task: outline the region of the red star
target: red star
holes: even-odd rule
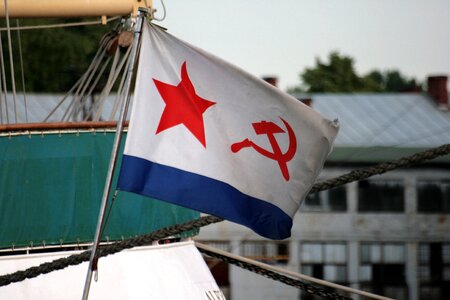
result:
[[[181,80],[177,86],[172,85],[153,79],[154,82],[162,98],[166,105],[162,114],[156,133],[157,134],[165,130],[178,125],[183,124],[200,142],[206,148],[205,134],[203,117],[203,113],[211,106],[215,105],[216,103],[202,98],[197,95],[194,87],[187,73],[186,62],[184,62],[181,68]]]

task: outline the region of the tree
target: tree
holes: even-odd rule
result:
[[[354,69],[354,62],[352,58],[347,56],[341,55],[337,52],[331,52],[328,58],[329,62],[323,62],[317,57],[315,67],[306,69],[300,74],[300,78],[305,86],[299,86],[289,89],[290,92],[300,92],[298,91],[315,92],[341,93],[364,92],[398,92],[416,90],[420,88],[415,79],[408,79],[396,70],[390,70],[383,73],[377,70],[374,70],[363,76],[359,76]]]
[[[362,91],[364,88],[364,82],[355,72],[352,58],[344,56],[340,56],[338,52],[332,52],[329,56],[329,63],[324,63],[318,57],[316,60],[316,66],[313,68],[308,68],[300,75],[307,88],[307,92],[345,92]]]
[[[103,35],[111,30],[111,25],[104,26],[100,25],[94,26],[85,26],[65,28],[41,29],[20,31],[26,90],[28,92],[66,92],[79,78],[84,73],[98,48],[100,40]],[[11,32],[14,60],[16,85],[19,92],[22,88],[21,80],[20,59],[18,49],[18,36],[16,31]],[[8,88],[11,89],[11,82],[9,74],[9,60],[7,38],[4,32],[2,38],[3,53],[5,60],[8,83]],[[28,20],[23,19],[20,24],[22,26],[28,26],[48,24],[47,20],[30,19]],[[80,21],[80,19],[75,20],[67,19],[54,19],[51,23],[60,23]],[[15,20],[11,20],[11,25],[16,25]],[[4,20],[0,25],[4,26]]]

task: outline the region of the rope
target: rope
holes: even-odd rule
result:
[[[143,235],[117,242],[112,244],[98,247],[98,257],[102,257],[116,253],[126,249],[150,244],[155,241],[187,231],[202,227],[211,224],[222,221],[224,219],[212,216],[207,216],[181,224],[175,225],[155,231],[149,234]],[[76,265],[89,260],[91,250],[87,250],[79,254],[75,254],[64,258],[59,259],[33,267],[27,269],[23,271],[17,271],[13,273],[1,276],[0,277],[0,286],[5,286],[12,283],[22,281],[28,278],[33,278],[39,275],[49,273],[56,270],[60,270],[70,266]]]
[[[385,297],[355,289],[305,275],[287,270],[244,257],[235,255],[231,253],[214,248],[208,246],[197,242],[195,244],[199,251],[207,255],[258,274],[284,283],[298,288],[312,294],[318,294],[322,297],[336,299],[351,299],[345,296],[340,295],[335,292],[326,290],[315,286],[306,284],[298,279],[304,280],[322,285],[330,288],[337,289],[347,292],[375,299],[385,300],[390,299]]]
[[[16,27],[10,27],[9,30],[25,30],[46,29],[51,29],[55,28],[72,27],[80,26],[97,25],[101,25],[103,24],[101,20],[97,21],[89,21],[81,22],[63,23],[53,24],[43,25],[39,25]],[[106,24],[107,23],[118,19],[122,17],[115,17],[111,18],[107,18],[106,20]],[[6,31],[9,29],[1,26],[0,31]]]
[[[4,93],[6,116],[6,124],[8,124],[10,123],[9,118],[8,99],[7,92],[7,87],[6,76],[4,58],[3,53],[3,49],[1,33],[0,31],[0,64],[1,68],[2,86],[2,91],[0,91]]]
[[[439,147],[430,149],[392,162],[384,163],[365,169],[353,171],[342,176],[323,182],[314,185],[310,192],[316,192],[335,187],[339,185],[363,179],[375,174],[380,174],[399,167],[415,164],[441,156],[446,155],[450,153],[450,143]],[[158,240],[187,231],[223,221],[223,219],[215,216],[205,216],[198,219],[190,221],[180,225],[175,225],[155,231],[152,233],[121,241],[115,243],[110,245],[101,246],[98,251],[98,257],[106,256],[127,249],[148,244],[156,240]],[[23,271],[18,271],[11,274],[0,276],[0,286],[4,286],[14,282],[18,282],[30,278],[34,278],[41,274],[49,273],[55,270],[63,269],[71,265],[76,265],[89,260],[91,250],[36,266]],[[288,277],[278,277],[279,281],[292,283],[296,286],[302,286],[315,292],[318,291],[321,296],[321,291],[315,289],[304,283],[298,282]],[[271,274],[265,270],[260,270],[265,274]]]
[[[123,89],[126,77],[126,74],[123,74],[118,87],[117,94],[115,98],[112,110],[110,115],[109,120],[114,120],[115,116],[116,115],[120,105],[120,101],[123,97],[122,98]],[[127,63],[128,65],[128,62]]]
[[[106,48],[100,47],[97,52],[88,69],[85,73],[86,76],[83,76],[83,79],[78,87],[72,100],[66,110],[66,111],[61,119],[62,122],[69,121],[72,116],[72,121],[76,121],[77,114],[78,114],[82,104],[82,100],[84,93],[98,68],[106,52]]]
[[[23,96],[25,112],[25,118],[27,124],[28,122],[28,115],[27,100],[26,95],[25,78],[24,71],[23,58],[22,47],[20,30],[17,31],[18,42],[19,54],[21,70],[21,76],[22,84]],[[16,23],[19,28],[19,21],[17,18]]]
[[[296,280],[287,276],[265,269],[249,263],[244,262],[239,260],[218,255],[212,252],[207,251],[199,248],[199,251],[209,256],[217,258],[222,260],[227,263],[232,264],[249,271],[257,274],[283,283],[290,286],[295,287],[306,292],[306,293],[319,296],[324,298],[331,299],[353,299],[337,293],[336,292],[324,289],[311,284],[305,283],[299,280]]]
[[[19,123],[18,116],[17,107],[16,92],[15,81],[14,70],[14,66],[12,48],[11,36],[10,31],[10,27],[8,9],[8,0],[4,0],[5,9],[5,13],[7,29],[8,44],[9,54],[10,65],[11,79],[13,95],[14,107],[15,119],[15,123]]]
[[[43,121],[43,122],[47,122],[48,120],[57,110],[72,93],[81,83],[86,75],[87,74],[83,74],[78,80],[71,88],[63,97],[58,104],[54,107]]]
[[[73,91],[76,89],[75,95],[72,100],[69,104],[61,120],[61,121],[65,121],[66,115],[69,120],[70,116],[69,112],[74,104],[76,96],[78,98],[79,93],[90,73],[90,72],[94,72],[93,69],[100,54],[104,49],[108,41],[108,37],[110,36],[110,33],[103,35],[101,42],[100,40],[100,45],[95,55],[88,68],[78,80],[72,87],[64,96],[60,101],[47,116],[43,121],[44,122],[48,121],[49,119],[65,101],[68,97],[72,95]],[[96,84],[95,84],[90,88],[94,88]],[[103,66],[106,67],[106,64]]]
[[[91,83],[92,79],[93,79],[95,74],[100,66],[106,54],[106,49],[104,49],[99,58],[97,62],[94,66],[94,68],[90,74],[87,78],[86,82],[84,82],[84,85],[79,93],[75,94],[79,97],[74,97],[73,101],[74,105],[72,107],[72,111],[68,116],[70,119],[71,115],[72,117],[75,122],[78,118],[79,113],[81,112],[84,105],[87,100],[86,90],[90,87],[94,87]],[[106,59],[107,61],[103,63],[106,65],[109,63],[110,57],[107,57]],[[65,121],[69,121],[70,120],[68,119]]]
[[[404,167],[420,163],[424,161],[433,159],[440,156],[446,155],[450,153],[450,144],[444,144],[444,145],[421,152],[416,153],[410,156],[405,157],[392,161],[378,164],[374,166],[363,169],[354,170],[341,176],[315,184],[310,191],[310,193],[314,193],[329,189],[355,181],[363,180],[374,175],[382,174],[400,167]]]
[[[105,102],[123,68],[125,74],[127,69],[123,67],[128,64],[130,57],[132,47],[128,47],[127,51],[125,53],[119,63],[111,67],[110,76],[108,79],[107,83],[101,93],[100,100],[99,98],[97,110],[93,119],[95,121],[99,121],[103,112]],[[119,47],[116,53],[120,53]]]
[[[103,100],[103,96],[105,92],[106,87],[110,84],[111,78],[113,75],[119,59],[120,53],[120,48],[121,47],[117,46],[109,72],[107,80],[105,85],[101,92],[100,99],[94,102],[89,111],[86,115],[83,121],[86,121],[90,119],[90,120],[95,121],[95,117],[92,117],[95,111],[98,110],[98,111],[102,110],[102,106],[101,104]],[[105,98],[109,95],[109,91],[105,97]],[[100,116],[101,114],[103,112],[100,112]]]
[[[0,93],[0,125],[3,125],[4,121],[3,123],[3,110],[2,103],[3,99],[1,98],[3,98],[1,92]],[[1,90],[1,83],[0,85],[0,92]]]
[[[86,94],[84,94],[82,99],[83,99],[80,104],[80,108],[84,109],[86,105],[87,101],[91,96],[94,89],[96,87],[111,59],[111,57],[108,57],[101,68],[96,77],[94,81],[90,86],[91,86],[89,90]],[[89,121],[92,114],[92,111],[95,110],[96,104],[95,105],[95,100],[96,99],[92,98],[92,103],[90,108],[83,118],[82,121]]]

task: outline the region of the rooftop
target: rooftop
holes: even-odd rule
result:
[[[338,119],[340,123],[340,129],[335,144],[335,148],[329,159],[333,160],[343,160],[353,162],[372,162],[393,159],[425,149],[438,146],[443,144],[450,143],[450,111],[440,110],[435,102],[426,93],[396,93],[388,94],[384,93],[332,94],[301,94],[293,95],[300,99],[305,98],[312,98],[311,107],[329,119]],[[450,163],[450,157],[446,156],[444,160]]]

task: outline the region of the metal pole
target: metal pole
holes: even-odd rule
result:
[[[95,269],[97,264],[93,262],[97,259],[97,249],[100,241],[102,225],[113,177],[122,135],[123,128],[130,97],[129,95],[134,69],[142,26],[147,10],[140,7],[134,32],[134,38],[133,42],[130,62],[128,66],[127,76],[125,84],[125,91],[123,94],[122,104],[120,118],[118,122],[114,141],[111,156],[109,167],[105,184],[97,225],[94,241],[91,252],[90,260],[83,293],[83,300],[87,300],[88,298],[90,286],[95,265]]]

